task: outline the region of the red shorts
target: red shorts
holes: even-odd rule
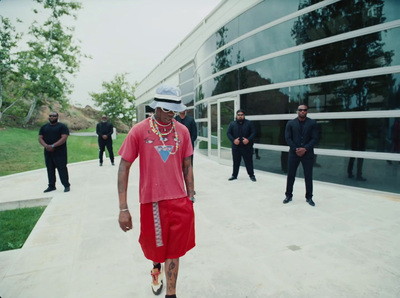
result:
[[[166,200],[155,203],[141,204],[141,231],[139,239],[145,257],[153,262],[162,263],[167,259],[174,259],[183,256],[191,249],[195,246],[195,220],[194,216],[193,203],[188,197],[178,199]]]

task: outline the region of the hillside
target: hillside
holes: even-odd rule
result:
[[[72,132],[91,128],[95,129],[96,125],[100,120],[102,112],[93,108],[88,105],[86,107],[82,108],[70,105],[66,110],[62,110],[59,104],[56,103],[53,107],[43,106],[40,108],[37,116],[35,120],[34,124],[40,126],[48,121],[48,116],[51,111],[55,111],[59,113],[59,121],[67,125]],[[117,129],[118,133],[119,132],[125,133],[129,131],[129,127],[126,125],[118,122],[113,124]]]

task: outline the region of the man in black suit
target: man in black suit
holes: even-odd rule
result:
[[[228,179],[229,181],[236,180],[238,175],[242,156],[243,158],[247,172],[252,182],[256,182],[253,165],[253,147],[254,139],[256,135],[256,131],[253,123],[245,118],[245,114],[244,110],[240,109],[236,113],[236,121],[232,121],[228,126],[227,135],[232,144],[233,171],[232,176]]]
[[[292,200],[293,187],[296,173],[299,163],[302,163],[304,173],[306,188],[306,202],[312,206],[316,206],[312,199],[313,193],[313,184],[312,177],[314,153],[314,147],[318,138],[318,129],[316,121],[307,117],[308,107],[305,105],[299,105],[297,112],[298,117],[288,122],[285,131],[285,139],[290,148],[288,160],[288,169],[286,191],[285,193],[286,197],[282,203],[286,204]]]

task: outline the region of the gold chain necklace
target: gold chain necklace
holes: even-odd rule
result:
[[[162,143],[164,148],[166,148],[163,135],[164,136],[165,136],[172,132],[173,129],[175,136],[174,141],[175,139],[175,150],[173,153],[172,151],[169,153],[173,155],[178,151],[179,147],[179,140],[177,131],[175,125],[174,120],[172,120],[172,127],[170,131],[166,133],[161,133],[158,127],[157,122],[154,116],[155,115],[153,115],[150,120],[150,126],[152,130],[159,138],[159,139]]]

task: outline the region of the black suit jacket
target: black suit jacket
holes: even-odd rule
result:
[[[289,153],[295,154],[296,148],[304,148],[307,150],[303,158],[313,158],[314,154],[314,147],[318,139],[318,127],[316,121],[307,117],[304,123],[302,131],[300,129],[300,124],[298,118],[293,119],[287,123],[285,131],[285,137],[286,141],[290,148]]]
[[[232,144],[232,148],[236,148],[238,146],[246,146],[247,148],[251,148],[253,147],[254,139],[256,135],[256,130],[253,123],[250,121],[246,119],[244,119],[243,124],[238,124],[240,123],[236,120],[231,122],[228,127],[227,134],[228,137]],[[250,142],[246,145],[243,144],[243,140],[241,139],[239,145],[235,145],[233,142],[237,137],[247,138]]]

